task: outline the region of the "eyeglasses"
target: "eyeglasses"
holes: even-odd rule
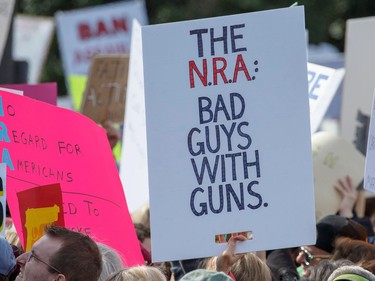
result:
[[[54,270],[56,272],[60,274],[64,274],[62,272],[53,266],[42,260],[34,254],[31,252],[27,253],[29,254],[27,261],[28,262],[32,259],[30,258],[34,258],[38,261],[46,265],[50,268]]]
[[[303,253],[304,255],[304,259],[303,261],[304,265],[309,266],[314,259],[327,259],[331,258],[331,255],[316,255],[310,254],[312,253],[303,247],[300,247],[300,254]]]

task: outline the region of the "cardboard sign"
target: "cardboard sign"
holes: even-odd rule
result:
[[[343,68],[337,70],[330,68],[322,66],[316,64],[308,63],[308,72],[309,94],[310,116],[311,134],[317,131],[329,106],[339,87],[341,83],[344,76],[345,71]]]
[[[7,41],[9,30],[11,23],[15,4],[15,0],[1,0],[0,3],[0,27],[1,25],[0,34],[0,62],[1,62],[3,55],[4,49]]]
[[[374,92],[373,98],[370,124],[368,136],[367,150],[366,157],[365,169],[364,182],[364,188],[369,191],[375,193],[375,112],[374,114],[375,108],[375,94]]]
[[[120,175],[126,196],[129,210],[132,213],[143,206],[149,200],[148,177],[147,152],[146,127],[144,91],[142,51],[141,25],[134,19],[131,43],[131,52],[129,68],[129,78],[126,98],[127,100],[125,114],[122,153],[121,152]]]
[[[351,19],[347,21],[345,51],[345,63],[346,73],[344,83],[342,102],[341,127],[341,133],[345,139],[354,144],[357,149],[363,154],[365,154],[368,137],[368,132],[370,121],[372,97],[375,86],[375,81],[373,76],[375,63],[375,55],[373,50],[375,49],[375,35],[373,31],[375,27],[375,17],[369,17],[360,19]]]
[[[7,199],[17,231],[22,239],[22,230],[17,197],[17,193],[38,186],[59,183],[62,189],[65,214],[64,218],[66,226],[71,229],[90,235],[96,240],[104,243],[119,251],[128,265],[144,263],[134,228],[127,209],[126,202],[118,173],[104,129],[101,128],[90,119],[78,113],[24,97],[0,91],[0,150],[2,162],[7,164],[7,182],[8,190]],[[116,231],[112,230],[116,225]]]
[[[58,94],[57,89],[57,83],[55,82],[52,82],[48,83],[42,83],[33,85],[29,84],[9,84],[1,85],[1,86],[12,89],[22,91],[24,96],[32,98],[41,101],[54,105],[58,104],[57,103],[57,98]]]
[[[315,243],[315,218],[307,76],[306,40],[303,7],[293,7],[284,9],[191,21],[142,27],[141,32],[146,121],[148,180],[150,200],[152,239],[152,261],[177,260],[218,255],[226,248],[225,243],[215,243],[215,236],[233,233],[249,233],[252,239],[237,245],[236,252],[245,252],[290,247]],[[295,232],[296,221],[300,231]],[[137,189],[136,185],[125,187]]]
[[[23,241],[24,243],[23,248],[28,252],[37,240],[44,235],[44,229],[52,224],[60,226],[65,226],[64,219],[64,215],[62,197],[61,189],[59,184],[54,184],[52,185],[40,186],[22,191],[17,193],[18,200],[20,211],[20,216],[22,225]]]
[[[48,55],[55,29],[53,17],[41,17],[25,15],[15,15],[13,37],[14,38],[13,49],[13,55],[16,60],[24,60],[28,62],[28,69],[27,82],[31,84],[39,83],[44,64]]]
[[[339,179],[344,180],[346,176],[350,176],[355,187],[359,185],[363,179],[363,174],[365,162],[364,156],[350,143],[342,137],[329,132],[319,132],[312,135],[313,164],[314,170],[315,202],[317,220],[327,215],[336,214],[339,208],[339,203],[341,202],[341,198],[337,191],[334,189],[334,185],[337,185]]]
[[[4,163],[0,163],[0,236],[5,236],[5,232],[6,214],[6,164]]]
[[[145,3],[142,1],[120,1],[122,2],[113,3],[70,11],[58,12],[56,16],[58,36],[66,80],[70,75],[87,75],[92,57],[98,54],[128,54],[130,50],[131,26],[133,19],[136,19],[144,25],[148,23]],[[79,100],[82,99],[83,91],[76,96],[72,96],[75,108],[79,109],[80,105]]]
[[[99,55],[94,57],[92,62],[81,108],[82,113],[98,123],[102,124],[106,121],[109,120],[113,122],[122,124],[124,120],[125,102],[125,96],[127,84],[128,73],[129,55]]]

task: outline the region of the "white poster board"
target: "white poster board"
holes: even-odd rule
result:
[[[0,163],[0,236],[5,236],[5,232],[6,214],[6,164],[4,163]]]
[[[142,49],[141,26],[138,21],[134,20],[133,24],[131,44],[131,52],[129,64],[128,86],[127,89],[123,139],[120,168],[120,176],[123,186],[130,214],[134,212],[149,201],[148,180],[147,157],[146,126],[144,93]]]
[[[367,141],[367,135],[371,111],[372,96],[375,86],[374,72],[375,70],[375,33],[373,32],[375,28],[375,17],[367,17],[369,18],[352,19],[347,21],[345,51],[345,64],[346,74],[344,79],[344,83],[342,103],[341,126],[341,134],[350,142],[354,143],[358,150],[365,154]]]
[[[153,262],[219,255],[225,248],[227,243],[215,243],[218,234],[249,232],[249,240],[237,246],[237,253],[310,244],[315,244],[315,218],[307,75],[306,41],[303,6],[284,9],[199,20],[142,27],[143,66],[147,139],[148,182],[150,195],[152,242],[152,258]],[[298,231],[294,230],[297,221]]]
[[[148,22],[145,5],[143,1],[122,1],[115,3],[111,3],[87,8],[61,12],[56,13],[57,29],[60,49],[62,57],[65,74],[87,75],[92,56],[96,54],[128,54],[130,50],[130,35],[132,20],[137,19],[142,24],[147,24]]]
[[[27,82],[30,84],[35,84],[40,82],[41,75],[46,58],[47,58],[55,28],[53,17],[41,17],[25,15],[16,15],[15,17],[13,34],[14,33],[13,55],[16,60],[24,60],[28,62],[28,73]]]
[[[11,23],[13,12],[15,4],[15,0],[0,0],[0,52],[0,62],[1,62],[3,55],[4,49],[7,41],[9,30]]]
[[[343,68],[339,69],[334,69],[311,63],[308,63],[308,72],[309,94],[310,118],[311,134],[317,131],[334,96],[341,83],[344,76],[345,71]]]
[[[372,106],[371,115],[370,126],[368,136],[367,150],[366,157],[365,169],[364,182],[364,188],[369,191],[375,193],[375,112],[374,114],[375,108],[375,93],[374,91]]]

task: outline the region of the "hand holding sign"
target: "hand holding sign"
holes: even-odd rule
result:
[[[235,250],[237,242],[245,241],[248,239],[244,236],[240,235],[238,236],[233,236],[229,239],[227,247],[221,255],[217,257],[216,262],[216,270],[218,271],[222,271],[225,273],[229,273],[233,264],[237,262],[244,255],[240,254],[235,254]]]

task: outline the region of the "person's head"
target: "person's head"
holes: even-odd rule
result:
[[[163,262],[158,266],[157,267],[163,274],[166,278],[167,280],[171,280],[172,277],[171,264],[170,262]]]
[[[148,202],[131,214],[131,216],[133,223],[138,223],[142,224],[147,227],[150,228],[150,211],[149,204]]]
[[[335,261],[331,260],[323,260],[317,264],[316,265],[309,268],[310,273],[309,276],[308,280],[311,281],[316,281],[327,280],[330,275],[331,275],[333,271],[340,267],[354,264],[350,261],[346,260],[339,260]]]
[[[71,281],[97,281],[100,275],[102,268],[101,255],[95,242],[89,236],[76,232],[72,231],[63,227],[52,226],[45,229],[45,235],[35,242],[30,252],[22,254],[17,258],[17,262],[20,266],[20,272],[16,280],[19,281],[44,281],[48,280]]]
[[[332,259],[336,260],[341,259],[347,259],[355,263],[356,263],[362,260],[375,260],[375,245],[365,242],[366,241],[354,240],[349,238],[339,237],[335,242],[335,249],[333,253]]]
[[[119,254],[112,248],[107,245],[101,243],[97,243],[100,252],[102,257],[102,271],[99,278],[99,281],[105,281],[110,275],[119,271],[124,268],[123,267],[123,266],[121,258]]]
[[[309,267],[315,265],[323,259],[330,258],[334,248],[334,242],[337,237],[348,237],[354,239],[365,241],[367,240],[367,231],[363,226],[350,219],[336,215],[328,215],[320,220],[317,224],[317,239],[315,245],[301,247],[299,254],[296,259],[296,262],[302,265],[304,271],[303,275],[306,276]]]
[[[268,281],[272,281],[272,278],[270,270],[266,264],[257,256],[253,253],[246,253],[241,259],[234,263],[231,269],[232,274],[234,275],[237,281],[257,280]]]
[[[16,261],[14,256],[12,247],[6,239],[0,236],[0,280],[8,280],[8,278],[15,268],[16,264]]]
[[[110,276],[106,281],[150,281],[148,280],[157,281],[167,281],[166,278],[160,270],[156,268],[147,266],[135,266],[137,267],[133,267],[121,270],[118,272]]]
[[[334,249],[334,241],[339,237],[346,237],[357,240],[367,241],[367,232],[366,228],[358,223],[351,219],[336,215],[330,215],[321,219],[317,224],[317,240],[315,246],[329,253],[332,253]]]
[[[151,250],[151,237],[150,228],[140,223],[134,223],[135,228],[137,237],[138,239],[146,249],[150,252]]]

